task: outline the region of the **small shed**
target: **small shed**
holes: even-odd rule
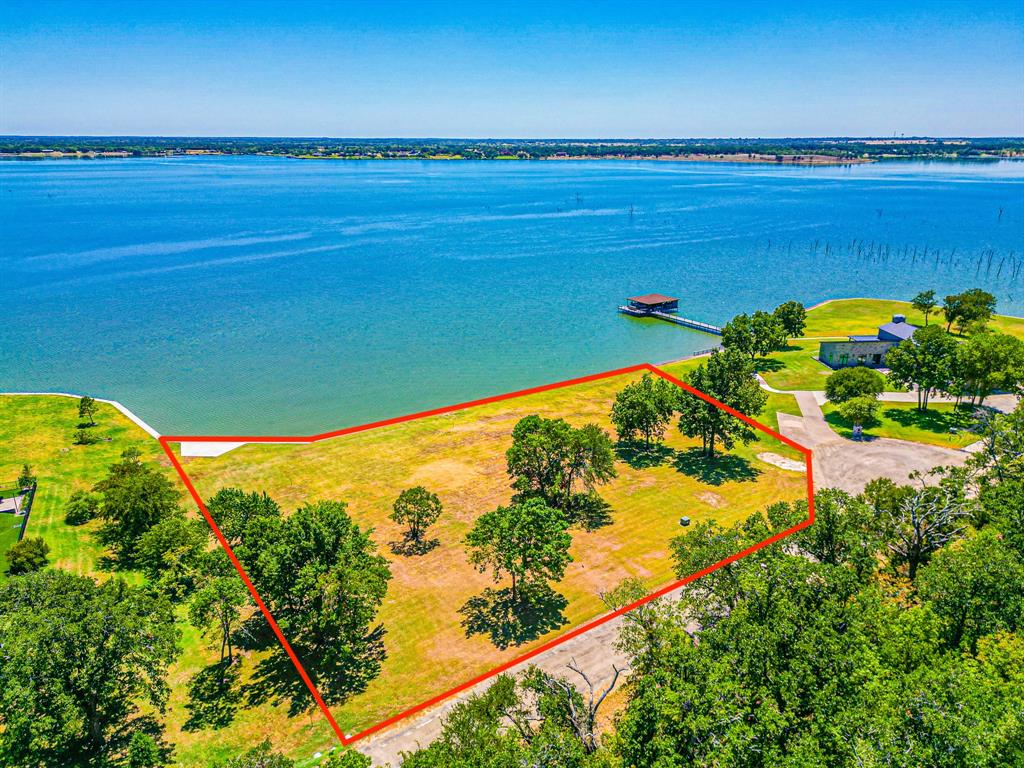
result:
[[[648,294],[627,298],[628,307],[637,312],[656,312],[677,311],[679,302],[678,298],[655,293]]]

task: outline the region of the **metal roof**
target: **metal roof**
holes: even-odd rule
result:
[[[646,305],[653,305],[676,301],[678,301],[678,298],[655,293],[652,293],[634,297],[628,297],[628,301]]]
[[[910,339],[918,327],[905,322],[889,322],[879,328],[879,335],[885,333],[903,340]]]

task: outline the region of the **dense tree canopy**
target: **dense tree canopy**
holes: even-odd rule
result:
[[[228,542],[232,547],[242,542],[246,531],[251,522],[260,518],[271,517],[280,517],[281,511],[276,502],[265,493],[255,492],[247,493],[237,488],[225,488],[220,490],[206,502],[207,509]]]
[[[14,768],[41,768],[48,766],[108,765],[125,756],[134,733],[144,731],[159,734],[159,721],[147,713],[160,712],[168,697],[167,668],[176,655],[177,632],[169,602],[114,578],[99,585],[89,578],[51,569],[13,579],[0,588],[0,637],[4,646],[0,661],[0,764]]]
[[[807,313],[802,303],[792,300],[780,304],[774,311],[773,314],[779,321],[787,336],[791,338],[797,338],[803,335],[806,324],[806,319]]]
[[[928,326],[915,331],[911,339],[889,350],[886,356],[886,364],[890,367],[889,379],[899,386],[913,386],[917,392],[919,410],[926,410],[931,394],[948,389],[953,376],[953,368],[957,347],[957,341],[939,326]]]
[[[987,332],[974,334],[956,347],[951,366],[950,392],[960,398],[969,398],[972,404],[981,405],[988,396],[997,391],[1014,391],[1024,383],[1024,342],[1008,334]]]
[[[152,584],[156,585],[175,601],[183,598],[193,587],[197,579],[201,577],[202,565],[210,540],[210,529],[204,520],[187,518],[181,510],[174,510],[155,524],[139,537],[135,558],[135,566],[145,574]]]
[[[250,523],[239,552],[254,582],[292,643],[316,655],[321,668],[343,668],[358,658],[364,649],[368,633],[386,593],[391,576],[388,561],[379,554],[368,534],[352,521],[343,502],[320,501],[304,505],[285,519],[271,514],[258,517]]]
[[[739,351],[753,359],[758,356],[764,356],[785,347],[787,339],[786,321],[793,327],[798,327],[797,313],[787,309],[788,318],[758,310],[751,315],[741,314],[736,316],[723,327],[722,344],[725,348]]]
[[[74,526],[85,524],[96,517],[99,513],[100,499],[98,495],[81,490],[76,490],[69,498],[65,506],[65,524]]]
[[[50,547],[41,536],[28,536],[13,544],[5,553],[8,573],[15,575],[33,572],[41,569],[47,565]]]
[[[161,469],[142,463],[136,455],[127,455],[118,463],[111,466],[107,477],[95,485],[94,490],[103,495],[100,514],[105,523],[101,531],[101,539],[112,548],[122,565],[130,565],[134,563],[142,535],[164,518],[178,510],[179,492]]]
[[[878,397],[885,389],[885,377],[877,371],[863,366],[853,366],[839,369],[828,376],[825,382],[825,389],[828,400],[838,404],[857,397]]]
[[[949,331],[952,325],[956,324],[960,333],[964,332],[969,326],[986,323],[993,315],[996,307],[996,299],[994,295],[981,289],[975,288],[960,293],[946,296],[943,303],[943,312],[947,323],[946,330]]]

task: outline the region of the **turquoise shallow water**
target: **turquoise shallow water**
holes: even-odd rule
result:
[[[1024,163],[903,163],[817,168],[641,162],[321,162],[268,158],[203,157],[110,161],[0,162],[0,275],[6,306],[0,320],[0,390],[70,390],[119,399],[164,433],[297,433],[320,431],[640,362],[673,359],[710,345],[708,337],[675,326],[619,316],[614,307],[628,294],[656,291],[680,296],[683,314],[713,323],[795,297],[807,303],[843,296],[908,297],[923,287],[948,292],[980,284],[998,294],[1001,311],[1024,315]]]

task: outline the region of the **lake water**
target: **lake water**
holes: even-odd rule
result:
[[[535,162],[303,161],[273,158],[197,158],[0,163],[0,277],[5,305],[0,318],[0,391],[54,389],[119,399],[164,433],[272,434],[317,432],[636,363],[671,360],[711,345],[712,338],[658,321],[630,319],[614,311],[625,296],[655,291],[680,296],[683,315],[720,325],[731,316],[796,298],[809,305],[828,298],[863,296],[906,298],[927,287],[945,293],[978,285],[997,294],[1002,312],[1024,315],[1024,163],[898,163],[822,168],[652,162]]]

